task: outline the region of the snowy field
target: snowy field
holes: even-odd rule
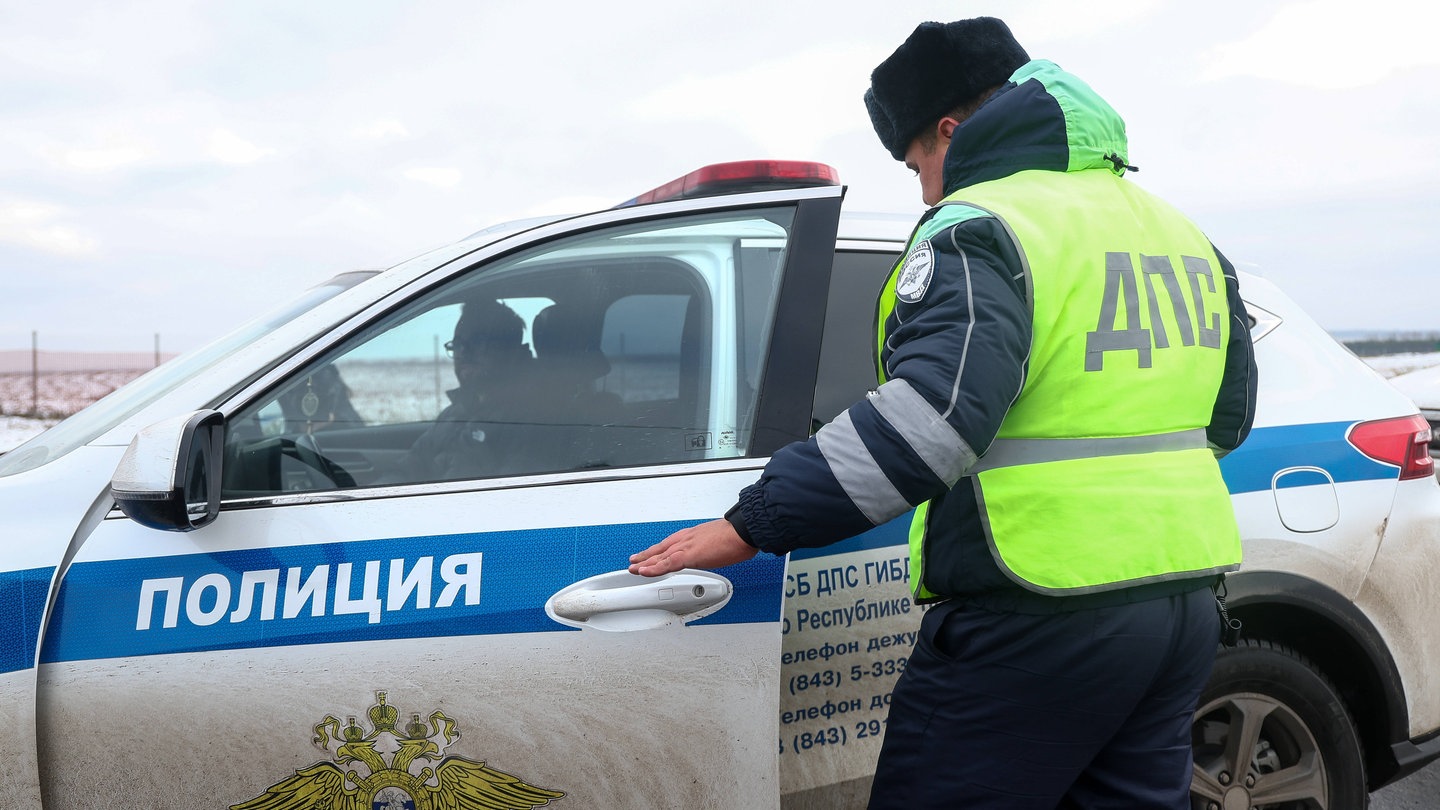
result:
[[[57,420],[34,419],[20,416],[0,416],[0,452],[8,451],[54,424]]]
[[[57,422],[66,415],[105,395],[137,376],[139,371],[108,371],[104,372],[69,372],[40,375],[38,408],[41,418],[13,415],[30,412],[35,398],[29,374],[0,374],[0,453],[10,450]],[[1422,368],[1440,365],[1440,352],[1419,354],[1413,353],[1362,358],[1386,378]],[[369,417],[386,419],[409,418],[430,418],[431,414],[396,414],[365,400],[362,393],[373,388],[360,376],[350,383],[357,394],[355,405]],[[438,380],[432,372],[420,373],[404,382],[410,390],[436,390],[436,410],[443,404],[439,392],[454,385],[453,377],[446,368]],[[360,368],[347,370],[347,376],[364,374]],[[379,370],[393,374],[393,369]],[[378,369],[364,369],[373,373]]]
[[[1415,370],[1440,365],[1440,351],[1429,353],[1412,353],[1360,358],[1388,379]]]
[[[108,394],[142,374],[141,370],[121,370],[117,371],[73,371],[49,372],[38,375],[34,385],[30,373],[0,374],[0,414],[32,413],[53,422]]]
[[[35,386],[29,373],[0,373],[0,452],[7,451],[90,403],[97,400],[139,376],[144,370],[124,370],[120,371],[72,371],[45,373],[39,375]],[[34,414],[39,416],[20,416],[16,414]]]

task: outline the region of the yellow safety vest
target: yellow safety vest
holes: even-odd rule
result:
[[[972,485],[992,557],[1004,573],[1027,590],[1054,595],[1083,594],[1237,569],[1242,551],[1231,501],[1205,434],[1224,369],[1230,315],[1220,261],[1205,235],[1170,206],[1104,168],[1073,172],[1032,170],[960,189],[912,239],[911,250],[965,219],[993,215],[1012,233],[1024,264],[1032,318],[1032,341],[1023,388],[1002,423],[996,439],[957,486]],[[931,535],[928,503],[917,508],[910,531],[912,589],[918,601],[936,598],[925,586],[926,545]],[[895,306],[901,260],[880,296],[878,345],[883,351],[885,323]]]

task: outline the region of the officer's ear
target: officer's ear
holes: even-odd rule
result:
[[[952,117],[947,116],[941,118],[936,124],[936,133],[940,141],[946,144],[952,139],[954,130],[959,126],[960,121]]]

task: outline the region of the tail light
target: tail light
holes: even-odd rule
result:
[[[1427,420],[1418,415],[1363,422],[1354,425],[1349,432],[1348,441],[1368,458],[1400,468],[1400,480],[1423,478],[1435,474],[1434,463],[1428,452],[1431,430]]]

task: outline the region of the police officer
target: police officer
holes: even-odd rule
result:
[[[928,604],[914,650],[894,693],[870,807],[1054,808],[1059,807],[1189,808],[1191,718],[1221,637],[1212,586],[1241,561],[1238,531],[1216,458],[1241,443],[1251,427],[1256,382],[1248,322],[1232,266],[1190,221],[1125,178],[1129,158],[1122,119],[1092,88],[1048,61],[1032,60],[999,19],[923,24],[873,72],[865,101],[883,146],[918,175],[928,210],[879,297],[879,388],[808,440],[782,448],[724,518],[687,529],[632,557],[631,571],[651,576],[685,567],[716,567],[747,559],[758,549],[773,553],[834,542],[915,509],[910,536],[912,595]]]

